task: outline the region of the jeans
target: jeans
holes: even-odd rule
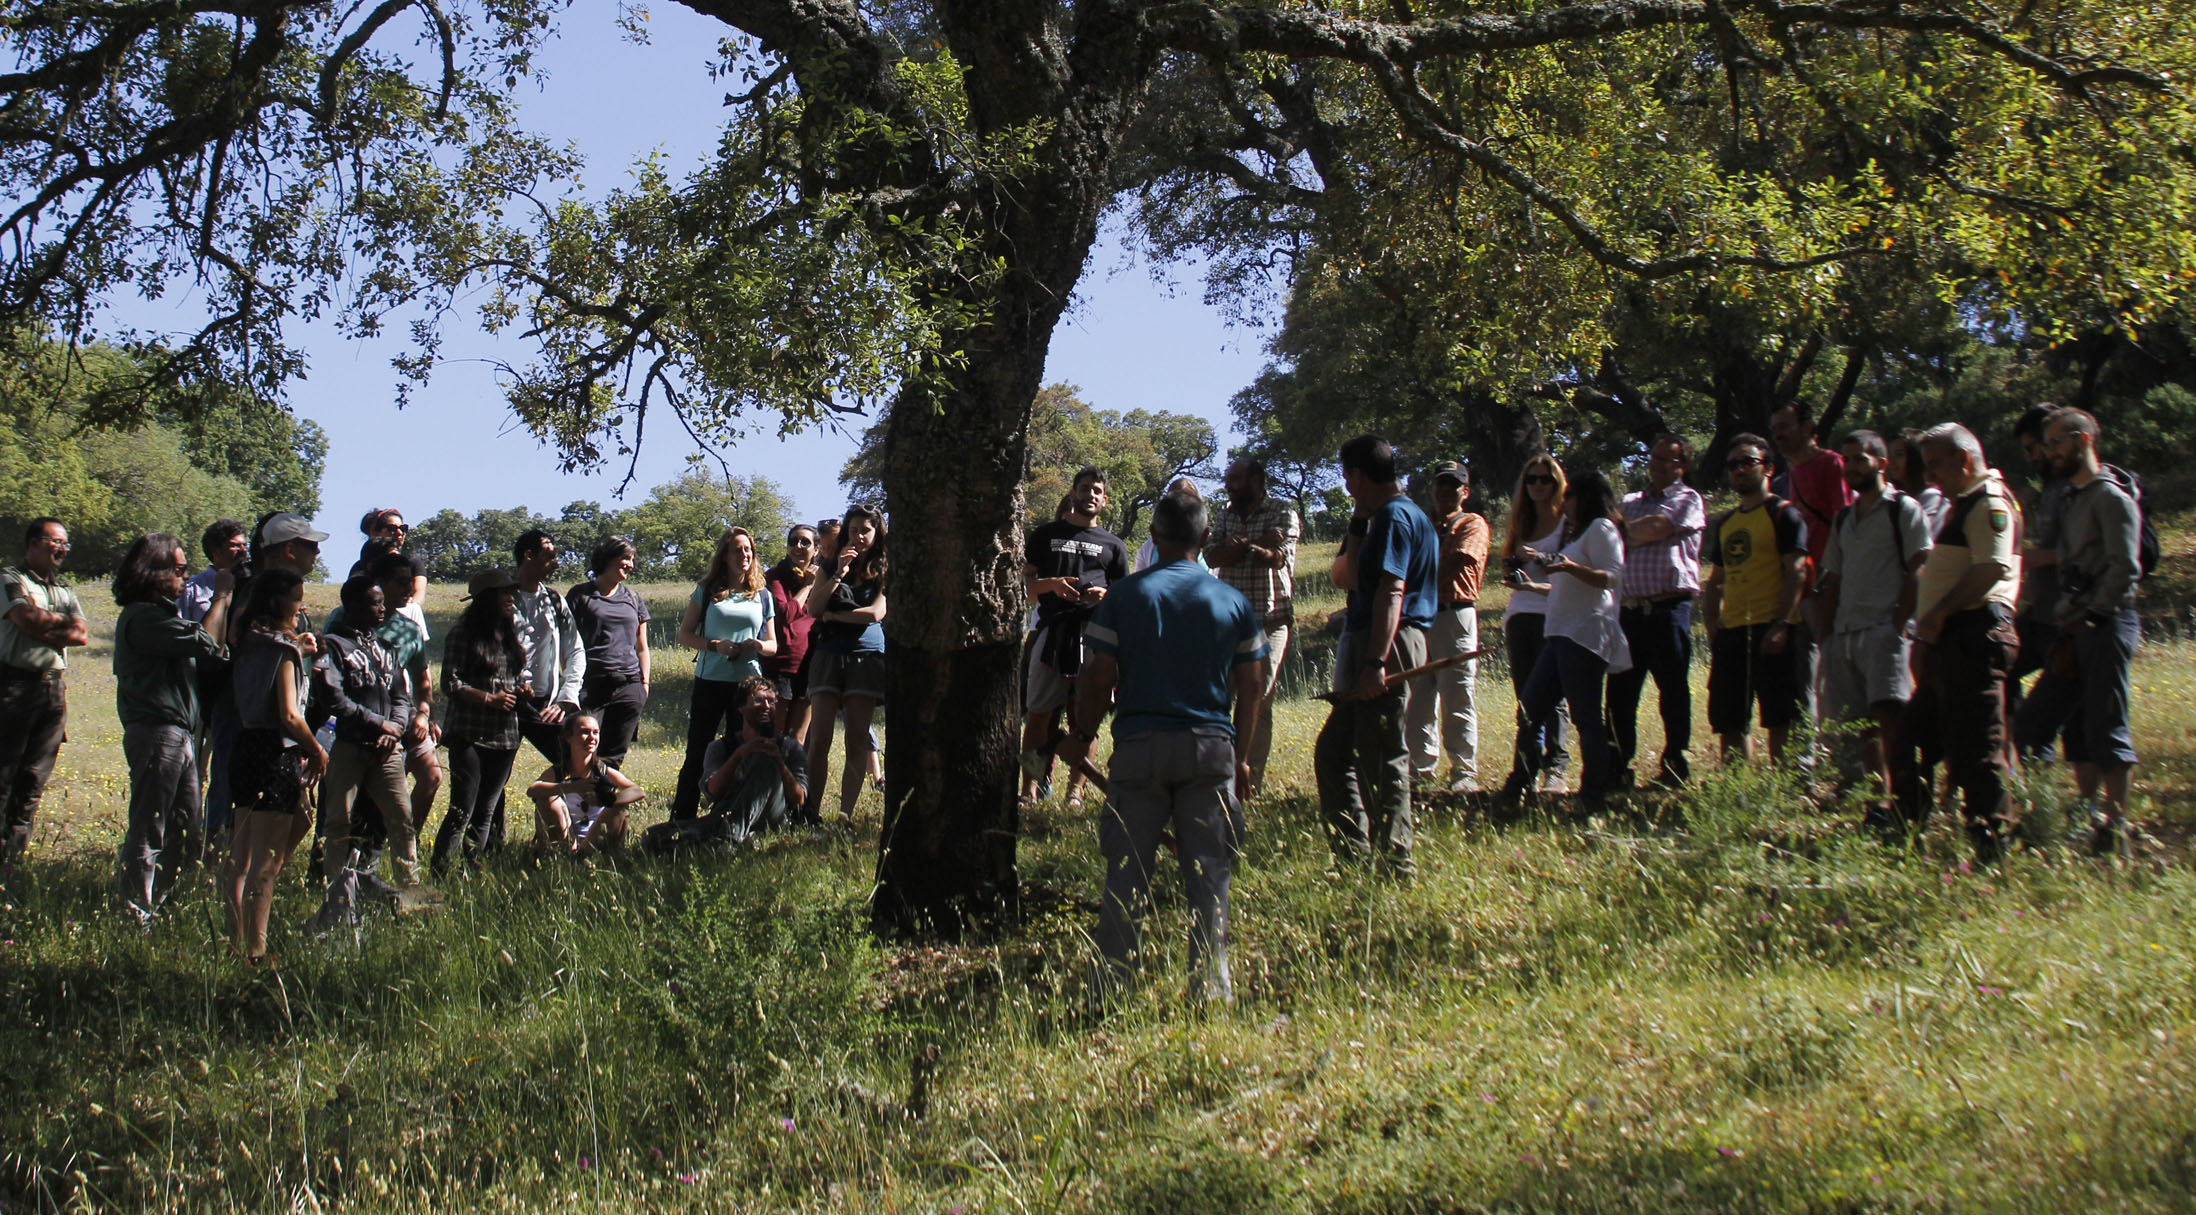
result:
[[[737,682],[708,679],[697,676],[693,681],[685,756],[677,777],[676,790],[669,817],[675,821],[695,818],[700,804],[704,758],[709,747],[729,729],[739,729],[739,710],[746,697]]]
[[[1474,698],[1478,662],[1477,658],[1416,678],[1411,691],[1406,724],[1417,775],[1431,778],[1438,769],[1441,752],[1446,748],[1455,780],[1476,785],[1478,774],[1478,717]],[[1478,650],[1479,634],[1476,606],[1464,606],[1437,610],[1428,637],[1428,662]]]
[[[0,802],[4,802],[4,835],[0,835],[0,864],[17,864],[27,852],[31,832],[65,732],[66,699],[60,674],[44,678],[7,668],[0,683]]]
[[[1682,781],[1689,778],[1688,750],[1692,726],[1691,664],[1693,652],[1692,627],[1693,600],[1683,599],[1624,609],[1620,615],[1621,627],[1632,655],[1633,667],[1607,677],[1607,711],[1620,783],[1628,783],[1637,750],[1637,722],[1639,702],[1649,677],[1654,678],[1664,739],[1659,775]]]
[[[1617,756],[1602,714],[1603,687],[1608,661],[1568,638],[1549,638],[1528,678],[1519,704],[1530,725],[1544,724],[1554,717],[1559,703],[1567,704],[1582,758],[1581,799],[1596,799],[1606,796],[1612,789]],[[1513,792],[1524,793],[1539,773],[1545,757],[1538,749],[1539,732],[1529,728],[1519,731],[1520,770],[1511,777]]]
[[[208,837],[233,826],[233,800],[227,760],[236,745],[242,727],[231,696],[224,695],[214,705],[209,716],[207,749],[211,752],[203,804],[205,828]]]
[[[2132,766],[2137,760],[2129,728],[2132,659],[2140,638],[2139,618],[2134,608],[2123,608],[2108,621],[2082,620],[2067,627],[2075,648],[2078,673],[2072,680],[2046,670],[2020,704],[2015,727],[2016,742],[2023,755],[2046,754],[2054,736],[2063,733],[2064,755],[2069,762],[2094,763],[2109,770]]]
[[[197,757],[193,730],[174,724],[132,723],[123,727],[123,748],[130,774],[128,824],[119,852],[117,891],[126,907],[142,921],[148,920],[171,892],[179,869],[198,860],[201,841],[198,833],[200,809]]]
[[[1361,861],[1373,858],[1375,847],[1401,873],[1410,874],[1413,837],[1409,754],[1403,730],[1410,685],[1403,681],[1377,698],[1336,702],[1314,745],[1315,778],[1331,845],[1339,861]],[[1399,670],[1423,664],[1427,638],[1421,629],[1399,628],[1389,670]]]
[[[493,826],[496,801],[510,775],[517,753],[515,748],[486,748],[463,740],[450,740],[449,780],[450,802],[434,843],[433,870],[438,876],[446,872],[453,857],[453,846],[460,846],[469,864],[486,846]]]
[[[1243,831],[1240,807],[1233,792],[1234,748],[1230,731],[1212,727],[1148,732],[1117,743],[1110,761],[1111,792],[1098,829],[1106,869],[1104,893],[1096,941],[1103,956],[1117,975],[1141,966],[1141,922],[1149,910],[1149,895],[1157,845],[1162,831],[1171,828],[1175,834],[1180,868],[1194,924],[1189,942],[1193,993],[1221,1001],[1233,998],[1226,949],[1230,878]]]
[[[1519,705],[1516,715],[1517,742],[1513,750],[1513,777],[1522,768],[1526,732],[1535,732],[1534,745],[1544,760],[1540,771],[1559,776],[1567,770],[1569,758],[1565,745],[1568,719],[1567,708],[1559,706],[1553,718],[1537,726],[1529,726],[1522,706],[1526,683],[1544,646],[1545,614],[1526,613],[1510,617],[1505,623],[1505,639],[1513,690]]]

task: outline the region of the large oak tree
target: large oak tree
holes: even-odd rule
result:
[[[112,295],[192,279],[213,306],[205,329],[170,346],[149,381],[222,375],[271,388],[304,369],[280,334],[286,319],[336,308],[361,329],[423,304],[407,372],[423,375],[458,301],[486,289],[485,322],[523,327],[540,353],[509,375],[513,410],[577,466],[611,461],[668,426],[707,441],[889,403],[884,478],[893,531],[888,800],[873,916],[885,930],[954,932],[1014,909],[1014,733],[1024,444],[1050,338],[1082,275],[1102,217],[1123,192],[1183,183],[1233,200],[1243,258],[1285,256],[1289,207],[1363,205],[1410,172],[1447,175],[1504,202],[1474,222],[1530,226],[1548,246],[1635,278],[1803,276],[1923,224],[2023,214],[2071,142],[2128,144],[2114,171],[2173,184],[2189,145],[2174,6],[2038,0],[2005,13],[1977,0],[1643,0],[1222,4],[1188,0],[684,0],[727,31],[720,69],[735,91],[718,158],[686,181],[652,171],[596,206],[545,190],[570,171],[558,152],[511,129],[509,97],[558,6],[551,0],[398,0],[350,6],[270,0],[11,0],[2,8],[16,62],[0,79],[0,171],[15,202],[0,242],[0,320],[31,317],[80,337]],[[1756,165],[1709,180],[1658,147],[1649,89],[1685,92],[1744,72],[1776,87],[1730,90],[1730,122],[1752,128]],[[2003,123],[2002,168],[1975,180],[1929,152],[1948,127],[1971,121]],[[1818,141],[1777,138],[1793,126],[1834,126],[1850,136],[1835,164],[1796,164]],[[2177,289],[2191,259],[2175,253],[2144,272]],[[1569,313],[1546,307],[1517,319],[1554,324]]]

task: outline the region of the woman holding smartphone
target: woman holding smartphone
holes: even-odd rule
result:
[[[1588,471],[1565,489],[1559,552],[1540,552],[1534,561],[1549,580],[1543,646],[1520,692],[1519,763],[1503,793],[1514,800],[1529,789],[1546,757],[1537,749],[1545,725],[1553,721],[1560,705],[1568,708],[1582,758],[1580,801],[1590,813],[1612,789],[1617,758],[1603,713],[1605,676],[1631,668],[1630,652],[1619,623],[1618,591],[1625,557],[1618,497],[1603,474]]]

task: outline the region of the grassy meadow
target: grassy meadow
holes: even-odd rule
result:
[[[194,880],[148,934],[115,910],[110,889],[126,789],[104,640],[113,610],[94,586],[83,597],[104,619],[71,671],[72,726],[29,863],[0,882],[0,1209],[117,1210],[1221,1211],[2190,1209],[2196,1196],[2196,879],[2184,844],[2196,822],[2196,639],[2161,628],[2137,662],[2137,814],[2153,836],[2133,864],[2093,862],[2057,844],[2069,788],[2061,772],[2030,773],[2035,847],[1976,871],[1944,816],[1913,849],[1889,849],[1850,829],[1851,807],[1812,807],[1790,771],[1716,769],[1705,736],[1694,741],[1699,787],[1580,827],[1546,816],[1497,830],[1471,798],[1424,799],[1416,885],[1328,876],[1309,767],[1322,707],[1297,695],[1280,705],[1274,770],[1235,883],[1234,1007],[1185,1003],[1179,883],[1161,882],[1150,980],[1115,1010],[1093,1013],[1084,986],[1099,877],[1092,815],[1039,806],[1024,824],[1028,922],[1011,937],[955,947],[881,945],[863,929],[880,807],[872,791],[852,819],[733,858],[545,864],[514,845],[478,874],[449,881],[447,908],[314,941],[297,931],[315,904],[299,865],[284,875],[269,975],[226,958],[214,898]],[[689,664],[667,644],[683,588],[658,588],[658,691],[631,772],[652,791],[644,822],[661,817],[678,762]],[[1498,667],[1479,681],[1485,783],[1506,772],[1513,700]],[[454,614],[456,591],[438,587],[428,604],[438,633]]]

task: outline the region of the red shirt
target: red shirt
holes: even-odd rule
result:
[[[1819,567],[1830,538],[1832,524],[1838,513],[1856,497],[1844,480],[1842,455],[1827,449],[1819,449],[1815,456],[1796,466],[1790,466],[1778,477],[1773,491],[1798,509],[1806,529],[1806,548],[1810,561],[1810,586],[1813,581],[1813,570]]]
[[[816,620],[805,609],[806,587],[795,582],[789,565],[782,561],[766,573],[766,584],[772,596],[777,622],[777,653],[762,660],[763,670],[772,675],[790,675],[798,670],[808,648],[811,630]]]

